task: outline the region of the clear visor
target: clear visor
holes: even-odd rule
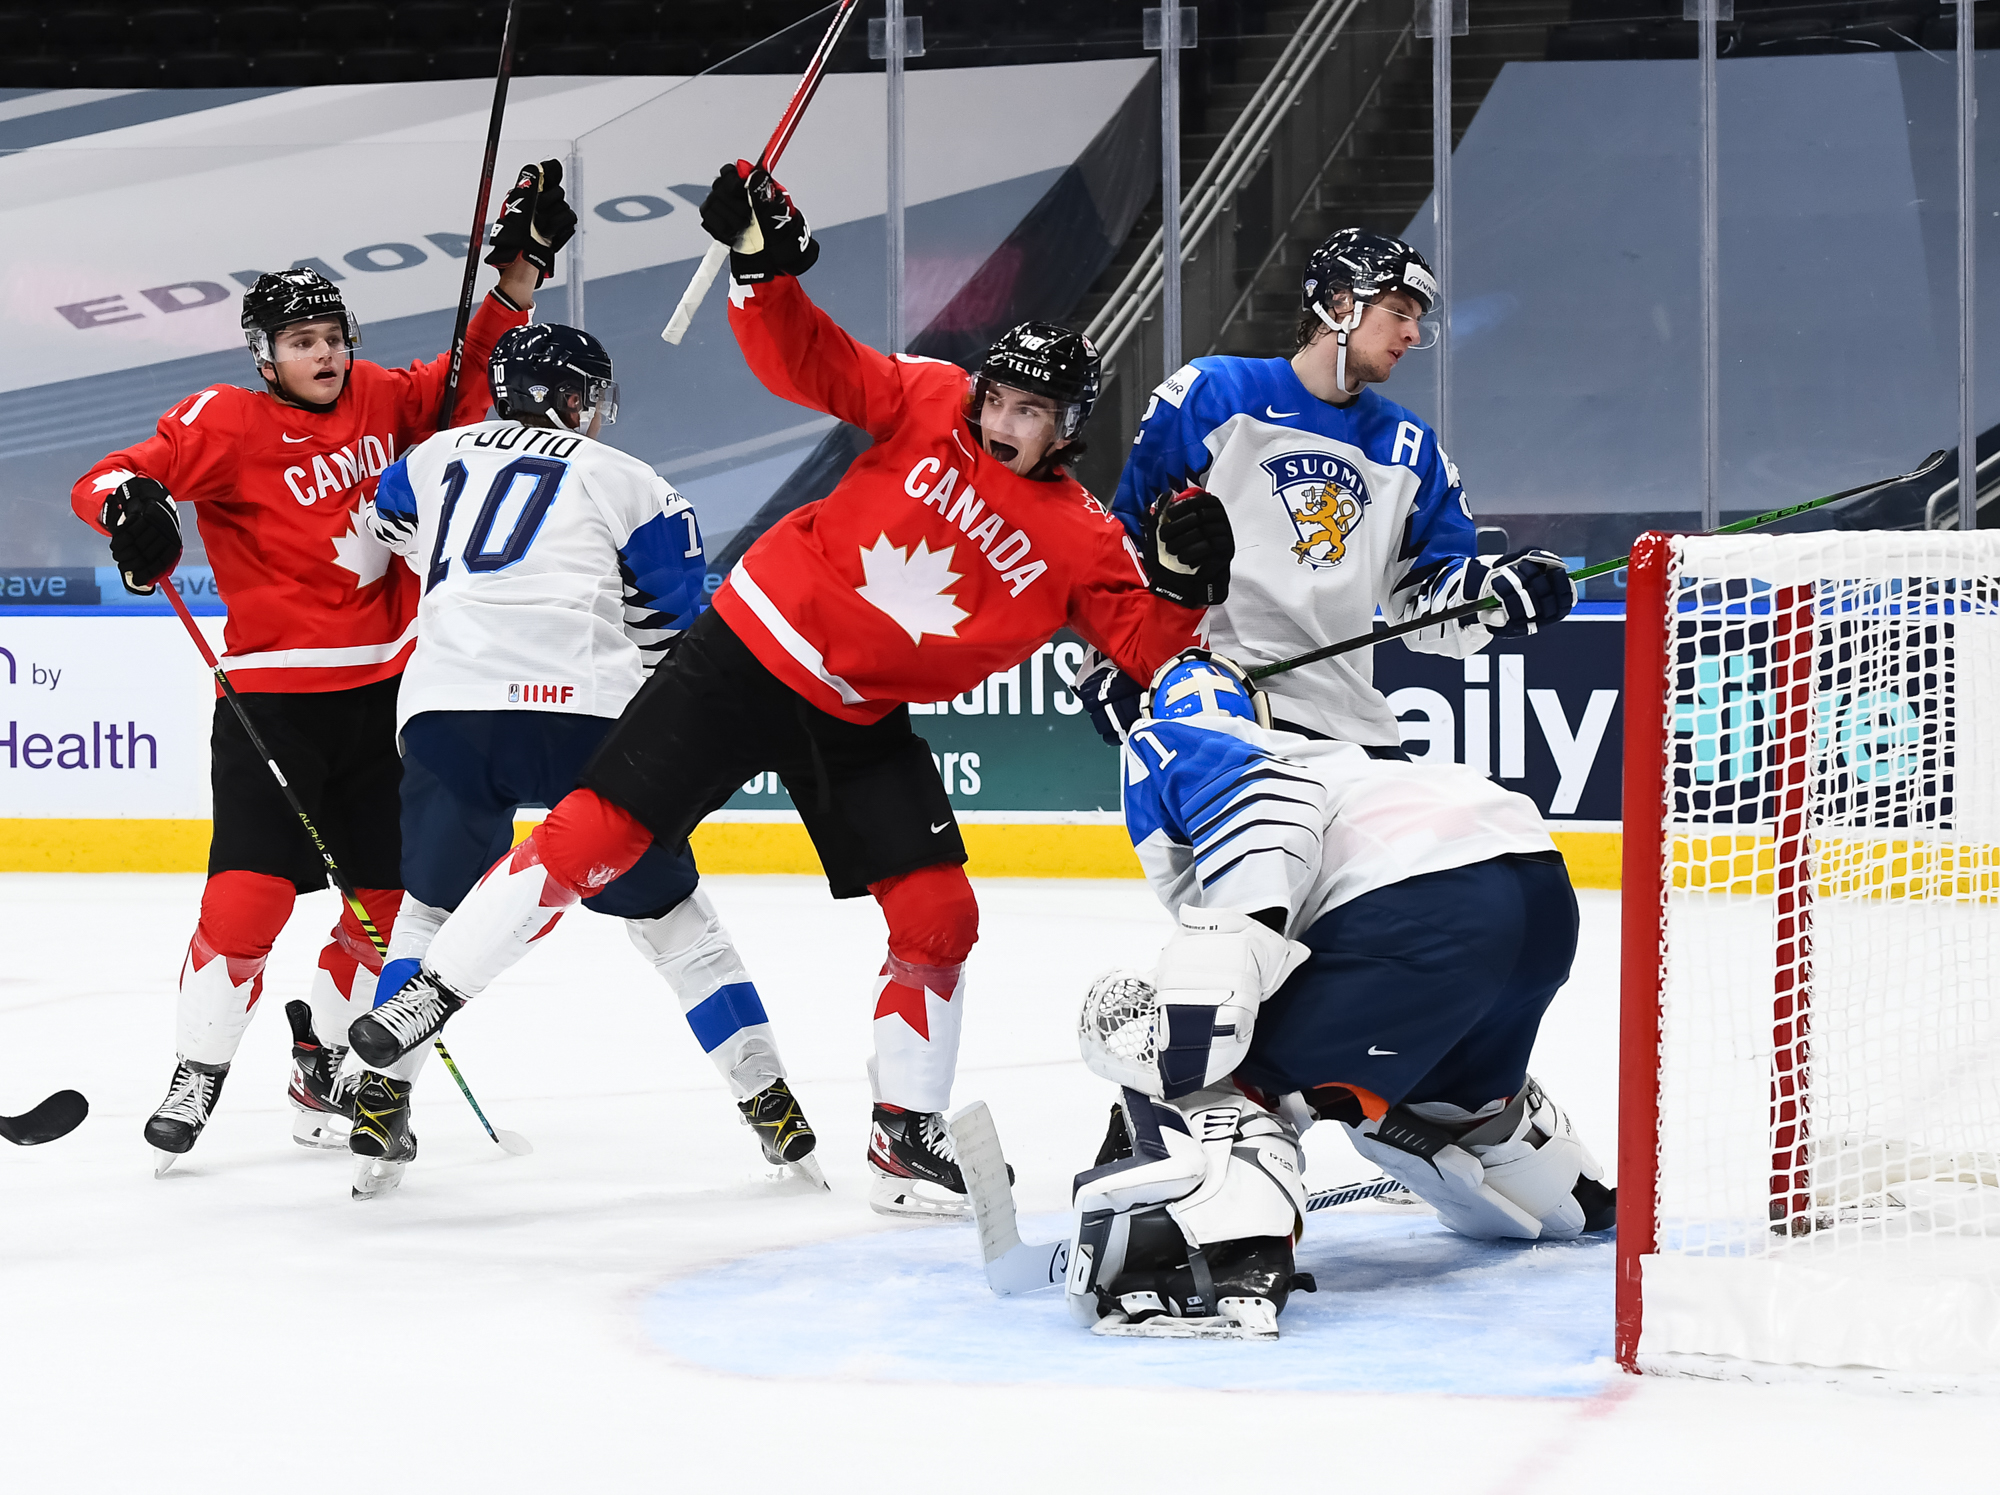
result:
[[[1413,346],[1417,349],[1427,349],[1437,345],[1441,331],[1439,314],[1434,313],[1413,317],[1377,302],[1368,304],[1370,310],[1406,324],[1412,324],[1417,332],[1417,339]]]
[[[358,325],[351,319],[327,318],[287,325],[271,332],[257,331],[251,337],[253,351],[260,362],[281,363],[307,363],[324,360],[345,364],[360,342]]]
[[[990,435],[1019,444],[1021,438],[1040,437],[1048,441],[1072,438],[1083,421],[1081,404],[1060,402],[1048,395],[988,378],[984,375],[975,375],[970,384],[967,417]]]
[[[587,429],[594,417],[601,415],[604,426],[614,424],[617,416],[619,387],[616,381],[611,379],[590,379],[587,384],[584,405],[580,412],[580,429]]]

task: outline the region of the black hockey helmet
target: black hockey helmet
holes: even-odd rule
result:
[[[1073,440],[1089,417],[1100,388],[1100,359],[1094,346],[1086,335],[1050,322],[1022,322],[993,342],[972,380],[967,416],[977,425],[987,382],[1050,396],[1058,407],[1058,439]]]
[[[1358,303],[1372,303],[1391,291],[1402,291],[1418,302],[1421,314],[1430,314],[1439,300],[1439,287],[1434,273],[1420,252],[1404,241],[1359,228],[1345,228],[1330,235],[1310,255],[1302,281],[1302,307],[1309,311],[1322,304],[1333,290],[1350,289]]]
[[[610,355],[600,340],[582,330],[554,323],[513,327],[501,335],[488,362],[495,406],[503,418],[526,419],[552,413],[566,393],[579,396],[578,429],[587,428],[593,415],[601,410],[605,424],[615,423],[618,393]]]
[[[307,321],[334,320],[341,321],[351,366],[352,350],[361,344],[361,331],[357,320],[349,313],[337,288],[319,272],[304,266],[263,274],[243,296],[241,326],[254,359],[260,366],[274,362],[272,336],[285,326]]]

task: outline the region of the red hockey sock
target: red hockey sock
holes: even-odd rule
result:
[[[351,998],[356,969],[379,975],[384,961],[351,907],[343,901],[340,916],[320,954],[318,965],[332,980],[343,998]],[[356,889],[357,895],[386,948],[402,898],[401,889]]]
[[[219,956],[227,961],[230,986],[239,987],[261,977],[271,949],[290,914],[296,894],[289,879],[244,871],[227,871],[210,876],[204,888],[199,919],[189,950],[188,960],[191,970],[198,972]],[[260,980],[250,1000],[261,990]]]
[[[955,967],[964,963],[978,936],[978,909],[976,899],[962,865],[936,864],[868,885],[887,918],[890,956],[908,965],[922,967]]]
[[[585,788],[567,794],[530,838],[536,843],[534,851],[550,878],[580,898],[593,895],[632,867],[653,841],[653,834],[629,813]]]

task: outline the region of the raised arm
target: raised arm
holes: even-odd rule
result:
[[[1201,363],[1190,363],[1157,387],[1150,398],[1137,437],[1122,473],[1111,510],[1135,539],[1141,538],[1145,514],[1161,496],[1178,492],[1199,480],[1214,460],[1205,443],[1209,429],[1201,408],[1209,392]]]

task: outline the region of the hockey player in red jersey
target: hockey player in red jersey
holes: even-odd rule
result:
[[[78,517],[105,534],[128,590],[149,594],[181,559],[178,501],[192,504],[227,613],[223,667],[385,938],[400,901],[395,704],[398,678],[414,646],[417,578],[361,527],[360,508],[389,462],[438,428],[450,355],[398,370],[355,359],[361,329],[335,286],[310,268],[264,274],[244,297],[242,323],[261,387],[210,386],[172,407],[150,438],[101,459],[72,488]],[[178,1061],[166,1100],[144,1127],[163,1169],[193,1146],[210,1116],[260,993],[267,956],[299,892],[325,886],[324,868],[233,713],[218,697],[212,732],[213,839],[199,920],[181,972],[176,1039]],[[310,1002],[287,1004],[294,1035],[294,1137],[306,1146],[345,1147],[353,1087],[339,1075],[351,1015],[369,1008],[381,961],[352,911],[344,909],[319,957]],[[500,267],[499,281],[471,321],[452,423],[481,420],[491,401],[486,360],[501,332],[520,324],[574,224],[553,162],[526,168],[508,200],[489,263]]]
[[[750,367],[775,394],[858,425],[874,439],[828,498],[782,519],[752,546],[715,599],[628,706],[571,793],[533,835],[493,869],[438,932],[417,977],[353,1026],[356,1055],[377,1068],[424,1042],[552,926],[563,910],[617,877],[656,839],[676,847],[748,777],[775,768],[815,842],[834,897],[875,896],[888,922],[888,955],[874,985],[873,1125],[868,1159],[878,1179],[871,1203],[886,1213],[962,1212],[965,1187],[941,1119],[951,1087],[977,912],[953,809],[923,740],[912,732],[906,703],[944,700],[1021,661],[1066,625],[1130,669],[1149,671],[1191,641],[1203,608],[1226,592],[1229,535],[1214,499],[1192,501],[1157,524],[1158,550],[1147,559],[1065,469],[1097,391],[1097,354],[1077,332],[1030,322],[1001,337],[974,374],[937,360],[883,354],[857,343],[809,300],[797,280],[820,252],[802,216],[767,174],[741,163],[723,168],[701,211],[710,234],[731,247],[730,323]]]

